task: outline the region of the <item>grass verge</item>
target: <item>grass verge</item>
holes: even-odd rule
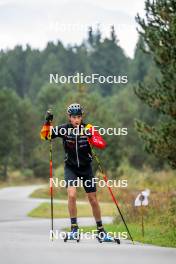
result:
[[[42,203],[36,208],[29,212],[28,216],[33,217],[50,218],[50,203]],[[61,203],[54,203],[54,218],[67,218],[68,216],[68,211],[67,204]],[[77,204],[78,213],[79,217],[87,217],[92,216],[92,213],[90,205],[87,203],[85,204]],[[115,209],[108,203],[107,203],[100,204],[100,205],[103,217],[104,216],[112,216],[112,218],[115,214]]]
[[[164,232],[163,230],[165,229],[164,226],[156,226],[148,224],[145,225],[145,233],[144,237],[142,236],[141,231],[139,224],[128,224],[128,227],[132,236],[134,241],[137,241],[142,243],[155,245],[159,246],[170,247],[176,247],[176,242],[175,237],[172,231]],[[126,232],[126,230],[123,224],[115,225],[117,224],[107,224],[103,225],[108,232],[112,232],[116,235],[122,235],[122,233]],[[95,230],[96,229],[95,225],[90,227],[81,227],[81,231],[86,232],[91,232],[91,230]]]

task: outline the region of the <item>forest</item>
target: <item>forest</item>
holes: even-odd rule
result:
[[[175,23],[172,17],[172,9],[166,10],[168,16],[164,16],[162,12],[167,6],[152,11],[152,5],[145,7],[150,17],[150,22],[136,16],[139,27],[139,37],[135,50],[133,58],[129,58],[119,44],[118,34],[112,25],[108,37],[103,38],[100,29],[93,30],[91,26],[87,29],[87,38],[79,45],[70,45],[64,46],[58,37],[58,42],[48,42],[44,50],[34,49],[28,45],[24,47],[17,45],[12,49],[0,50],[0,126],[0,179],[4,181],[8,179],[8,171],[18,170],[28,177],[48,178],[48,144],[41,141],[39,135],[45,117],[45,113],[48,108],[52,108],[54,115],[54,124],[56,125],[67,122],[66,108],[70,103],[75,102],[82,104],[85,110],[84,119],[85,121],[101,127],[128,128],[128,135],[122,135],[104,136],[108,146],[104,151],[97,151],[104,164],[106,170],[108,170],[112,178],[118,178],[122,173],[118,168],[123,164],[140,170],[147,166],[155,171],[171,167],[176,168],[175,152],[176,112],[175,100],[176,96],[175,80],[176,54],[174,44],[176,42]],[[50,83],[50,73],[67,76],[81,73],[85,75],[98,74],[106,77],[110,75],[115,76],[119,75],[128,77],[128,83],[67,83]],[[54,146],[54,168],[62,165],[64,155],[61,143],[59,139]]]

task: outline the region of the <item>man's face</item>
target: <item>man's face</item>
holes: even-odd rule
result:
[[[69,116],[69,119],[72,125],[75,127],[81,124],[82,120],[82,115],[78,115],[74,116],[70,115],[72,116]]]

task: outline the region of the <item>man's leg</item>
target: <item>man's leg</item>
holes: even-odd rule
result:
[[[83,177],[83,180],[84,188],[87,194],[88,199],[92,208],[93,215],[95,219],[97,226],[98,233],[101,232],[105,232],[105,230],[104,230],[101,218],[101,212],[98,200],[96,194],[96,185],[94,181],[92,181],[94,177],[93,174],[92,166],[91,165],[86,168],[88,169],[84,169],[84,171],[81,176]]]
[[[64,170],[64,177],[67,185],[68,203],[68,209],[70,217],[71,223],[71,230],[75,230],[78,229],[77,220],[77,215],[76,198],[76,187],[72,186],[74,184],[72,184],[77,178],[76,174],[75,173],[71,167],[67,165],[65,165]]]
[[[96,192],[89,192],[91,193],[87,193],[88,199],[92,208],[93,215],[96,221],[96,222],[101,221],[101,212],[98,200],[97,199]]]
[[[76,198],[76,187],[71,186],[67,188],[68,200],[68,208],[70,216],[70,218],[76,218],[77,216]]]
[[[72,232],[74,229],[74,231],[78,229],[77,220],[77,214],[76,197],[76,187],[71,186],[67,188],[68,200],[68,208],[70,216],[71,222],[71,228]]]
[[[96,222],[97,228],[99,234],[104,233],[105,233],[105,231],[102,223],[101,216],[101,212],[98,200],[96,194],[96,192],[89,192],[91,193],[87,193],[88,198],[91,205],[93,214]]]

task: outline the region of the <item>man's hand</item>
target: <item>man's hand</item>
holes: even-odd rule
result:
[[[51,109],[50,109],[49,110],[48,109],[46,113],[45,120],[48,122],[52,122],[53,118],[53,115]]]

